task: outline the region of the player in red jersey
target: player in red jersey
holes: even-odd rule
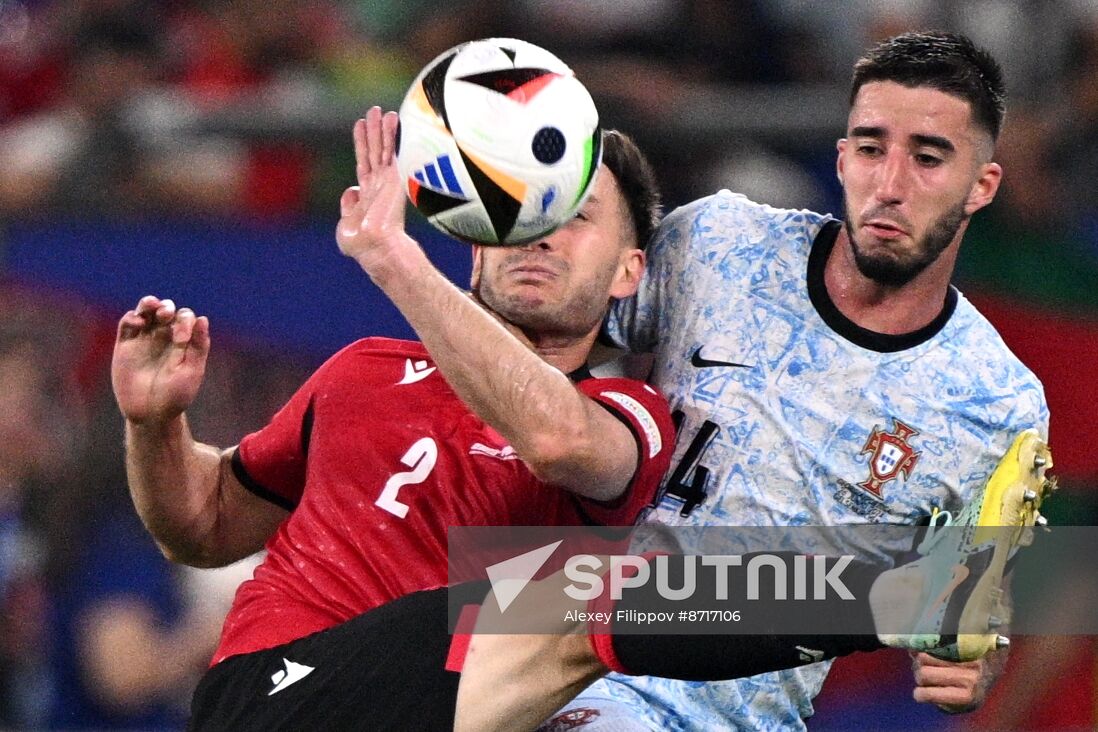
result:
[[[404,195],[392,161],[397,117],[374,108],[354,129],[359,185],[344,194],[337,240],[403,312],[423,344],[372,338],[350,345],[320,368],[266,427],[225,451],[196,442],[184,416],[202,381],[210,343],[208,319],[157,297],[145,297],[120,322],[112,369],[114,391],[126,420],[127,469],[134,506],[168,558],[197,566],[224,565],[267,546],[267,560],[238,592],[210,671],[196,699],[194,727],[338,725],[350,721],[385,727],[370,688],[398,689],[422,701],[445,692],[452,721],[455,688],[421,690],[399,674],[400,642],[417,652],[417,640],[378,639],[378,615],[368,610],[413,592],[446,584],[446,528],[453,525],[631,524],[652,498],[671,457],[672,427],[666,404],[649,386],[629,379],[591,379],[585,361],[611,299],[632,295],[644,268],[644,243],[658,216],[658,199],[647,164],[633,144],[616,132],[604,135],[604,164],[582,213],[544,240],[516,249],[475,248],[473,291],[484,307],[447,282],[403,229]],[[394,726],[436,728],[439,720],[426,715]]]

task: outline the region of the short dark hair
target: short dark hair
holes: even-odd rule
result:
[[[657,228],[662,215],[661,196],[652,165],[634,141],[626,134],[614,129],[605,129],[602,133],[602,162],[614,175],[625,200],[636,235],[638,248],[644,249]]]
[[[855,63],[850,96],[851,107],[861,87],[871,81],[892,81],[909,87],[928,86],[969,101],[975,122],[990,134],[994,140],[998,138],[1004,114],[1005,89],[1000,65],[987,51],[978,47],[966,36],[942,31],[907,32],[886,40],[873,47]]]

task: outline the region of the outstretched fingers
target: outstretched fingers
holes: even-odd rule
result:
[[[406,246],[408,238],[404,231],[405,194],[396,165],[396,143],[399,126],[399,118],[396,112],[383,113],[379,106],[369,108],[364,118],[357,120],[353,128],[353,142],[356,161],[357,185],[345,190],[340,199],[340,219],[336,229],[336,239],[342,254],[357,259],[369,272],[372,263],[386,261],[385,251],[394,246]]]
[[[377,173],[381,167],[383,151],[382,134],[382,113],[379,106],[373,106],[368,110],[365,120],[365,127],[367,151],[367,158],[371,173]]]
[[[395,161],[396,149],[396,140],[399,124],[399,115],[395,112],[391,111],[384,114],[381,121],[382,129],[382,163],[387,166],[393,165]]]
[[[356,165],[356,177],[360,186],[369,175],[371,171],[369,166],[367,137],[366,134],[366,119],[360,118],[354,124],[352,134]]]
[[[396,150],[396,139],[399,122],[398,113],[390,111],[383,114],[380,107],[376,106],[370,108],[364,118],[357,120],[353,128],[353,139],[356,162],[356,172],[359,186],[365,188],[373,178],[395,162]]]

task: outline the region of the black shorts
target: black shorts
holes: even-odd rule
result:
[[[273,648],[228,658],[210,669],[201,680],[193,698],[189,730],[227,731],[248,730],[452,730],[460,673],[446,669],[452,643],[448,615],[449,590],[441,589],[414,593],[370,611],[340,625]],[[479,603],[489,590],[487,582],[462,586],[463,603]]]

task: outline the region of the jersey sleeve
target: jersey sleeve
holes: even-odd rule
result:
[[[305,486],[308,450],[314,415],[314,395],[330,380],[343,355],[354,346],[350,346],[334,356],[317,370],[263,428],[243,437],[232,458],[232,468],[236,477],[249,491],[287,510],[293,510],[299,502]]]
[[[638,465],[630,483],[622,497],[606,502],[575,496],[582,512],[594,523],[611,526],[628,526],[636,523],[643,509],[653,503],[660,484],[669,467],[674,445],[674,429],[667,400],[652,387],[640,381],[621,378],[591,378],[576,385],[586,395],[597,402],[629,427],[637,443],[638,453]]]
[[[662,330],[661,320],[669,316],[668,301],[684,288],[690,285],[685,276],[686,263],[692,248],[697,220],[707,213],[711,198],[705,198],[679,208],[663,219],[648,248],[646,270],[635,296],[614,301],[599,337],[603,343],[636,352],[647,352],[653,349]]]

